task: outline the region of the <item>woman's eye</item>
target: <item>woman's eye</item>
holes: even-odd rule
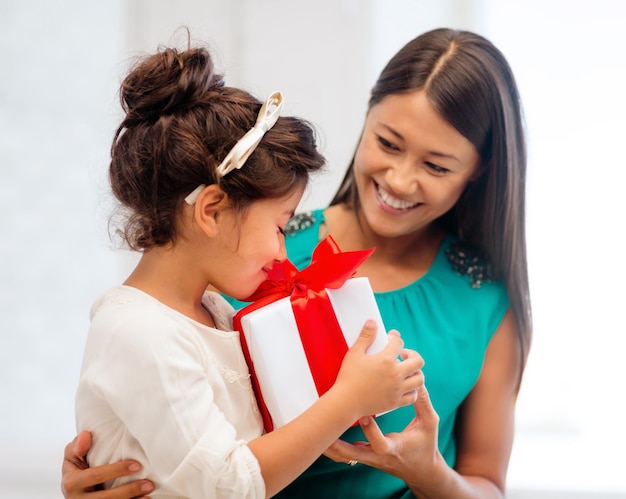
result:
[[[444,174],[448,172],[449,172],[449,170],[445,168],[439,166],[433,163],[427,162],[426,163],[427,167],[433,171],[434,172],[440,174]]]
[[[285,231],[283,227],[278,226],[278,230],[281,235],[283,236],[285,235]]]
[[[394,144],[381,136],[378,136],[378,141],[382,147],[392,150],[397,151],[398,149]]]

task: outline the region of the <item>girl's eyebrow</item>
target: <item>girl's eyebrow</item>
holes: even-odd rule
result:
[[[448,154],[437,151],[428,151],[428,154],[431,155],[442,158],[445,158],[453,160],[461,164],[461,160],[452,154]],[[398,132],[394,129],[388,125],[384,123],[379,124],[398,139],[398,140],[405,141],[404,137]]]

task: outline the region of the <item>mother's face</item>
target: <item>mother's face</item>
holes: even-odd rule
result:
[[[367,116],[363,133],[355,156],[354,167],[355,181],[358,189],[361,208],[367,223],[376,234],[385,237],[395,237],[414,234],[426,228],[435,220],[448,211],[456,204],[467,184],[477,175],[480,162],[480,157],[474,145],[438,114],[428,99],[424,90],[403,94],[390,95],[371,108]]]

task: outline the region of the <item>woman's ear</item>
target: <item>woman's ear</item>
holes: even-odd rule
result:
[[[483,174],[486,170],[488,165],[481,161],[478,164],[468,181],[471,183],[476,182]]]
[[[475,182],[482,177],[485,172],[489,169],[489,165],[491,164],[491,160],[486,161],[480,160],[474,171],[474,172],[470,178],[470,182]]]
[[[220,213],[225,209],[227,200],[227,195],[218,185],[213,184],[208,186],[201,192],[196,201],[194,207],[194,216],[196,222],[200,227],[210,238],[217,234],[218,224],[218,220]]]

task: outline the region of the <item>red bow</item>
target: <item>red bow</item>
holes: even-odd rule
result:
[[[270,303],[286,296],[291,296],[293,300],[302,297],[306,297],[309,291],[317,293],[322,292],[325,288],[334,289],[340,288],[348,278],[352,277],[360,265],[373,253],[375,249],[342,252],[332,237],[328,235],[317,246],[313,252],[311,264],[300,272],[288,259],[275,264],[269,272],[267,280],[262,283],[252,295],[243,301],[257,301],[262,300],[264,304]]]

